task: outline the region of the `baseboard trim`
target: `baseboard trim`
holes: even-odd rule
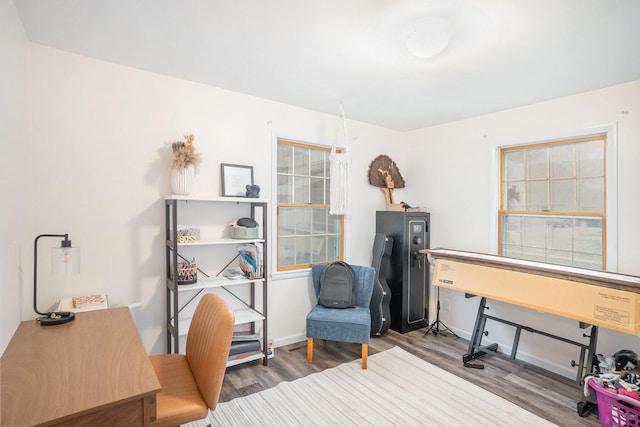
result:
[[[304,334],[297,334],[279,338],[274,340],[273,342],[274,348],[276,348],[292,344],[294,344],[307,341],[306,340],[306,334],[302,333]]]

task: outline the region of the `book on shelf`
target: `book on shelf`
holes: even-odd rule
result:
[[[262,354],[261,340],[239,341],[235,341],[235,337],[232,343],[228,359],[230,361],[241,359],[255,355]],[[274,354],[273,342],[269,340],[267,350],[267,358],[273,358]]]
[[[259,340],[249,340],[247,341],[232,341],[230,349],[229,354],[228,360],[234,360],[241,359],[257,354],[261,353],[261,348]]]
[[[228,360],[229,361],[231,361],[243,359],[252,356],[256,355],[261,354],[261,353],[260,349],[256,351],[246,352],[233,355],[229,355]]]
[[[262,337],[258,334],[247,334],[243,336],[233,336],[228,360],[235,360],[257,354],[262,353]],[[272,358],[274,355],[273,341],[269,339],[267,346],[267,357]]]
[[[259,352],[261,347],[260,345],[260,341],[256,340],[250,340],[246,341],[232,341],[229,353],[231,357],[234,355],[250,353],[258,351]]]
[[[252,333],[248,331],[235,331],[232,338],[232,342],[237,341],[245,341],[260,340],[263,338],[262,337],[261,333]]]

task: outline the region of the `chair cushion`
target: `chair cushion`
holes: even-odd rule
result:
[[[186,356],[179,354],[150,355],[150,360],[162,387],[161,391],[157,396],[157,427],[176,426],[195,420],[206,418],[208,414],[208,406],[201,396],[188,364]]]
[[[369,307],[357,307],[345,309],[335,309],[318,305],[311,310],[307,317],[306,323],[307,327],[307,337],[312,338],[339,341],[358,343],[369,343],[370,339],[370,329],[371,323]]]

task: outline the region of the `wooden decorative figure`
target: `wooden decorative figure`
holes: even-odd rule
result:
[[[396,188],[405,188],[405,182],[395,162],[388,155],[379,155],[369,164],[368,178],[370,184],[380,188],[384,195],[387,206],[394,205],[393,194],[393,190]]]

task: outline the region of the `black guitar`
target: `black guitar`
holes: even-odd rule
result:
[[[393,245],[393,239],[381,233],[376,233],[374,240],[373,248],[372,267],[376,270],[374,287],[370,305],[371,321],[371,327],[370,336],[377,336],[385,334],[390,327],[391,319],[390,307],[391,293],[390,289],[386,281],[386,271]]]

